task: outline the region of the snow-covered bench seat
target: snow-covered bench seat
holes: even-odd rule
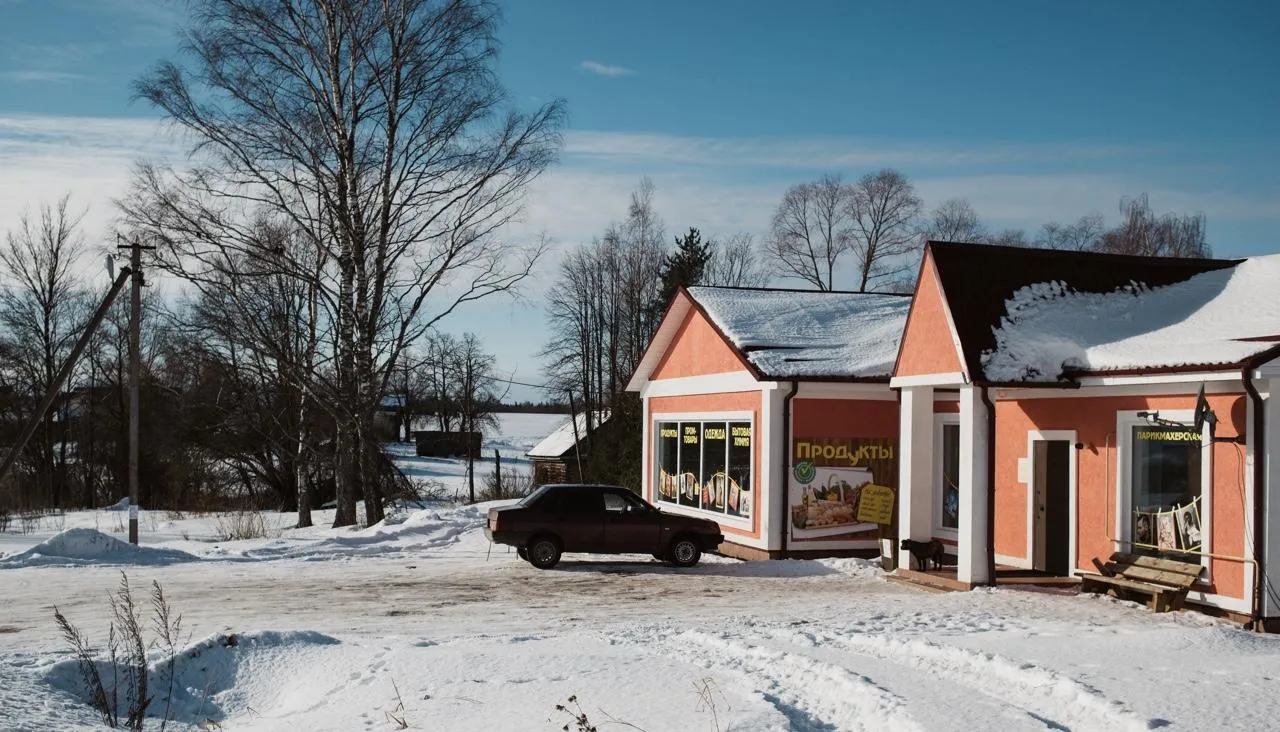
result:
[[[1202,566],[1198,563],[1191,563],[1143,555],[1115,553],[1105,565],[1093,560],[1102,573],[1081,575],[1081,591],[1120,596],[1127,594],[1149,596],[1148,606],[1155,612],[1164,612],[1181,608],[1189,589],[1202,572]]]

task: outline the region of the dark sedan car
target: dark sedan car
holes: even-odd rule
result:
[[[564,552],[611,553],[645,553],[682,567],[695,566],[704,551],[712,551],[724,540],[721,530],[714,521],[662,512],[621,486],[558,484],[542,486],[515,505],[490,509],[485,534],[492,542],[516,546],[520,556],[542,570],[554,567]]]

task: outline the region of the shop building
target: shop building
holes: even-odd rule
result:
[[[889,385],[910,303],[910,296],[743,288],[691,287],[677,293],[628,387],[643,399],[643,496],[664,510],[715,519],[727,538],[722,553],[745,558],[879,553],[880,528],[858,517],[859,497],[867,486],[894,487],[898,478],[899,398]]]
[[[954,580],[965,586],[991,583],[1005,568],[1068,576],[1090,571],[1116,551],[1162,555],[1204,565],[1187,602],[1256,618],[1280,617],[1280,480],[1280,405],[1280,255],[1239,260],[1166,259],[943,243],[928,244],[890,385],[900,393],[898,533],[918,541],[941,540],[956,555]],[[1196,430],[1197,404],[1208,419]],[[909,554],[901,552],[899,566],[908,566]]]

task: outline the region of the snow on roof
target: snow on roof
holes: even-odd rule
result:
[[[576,443],[575,436],[575,421],[576,423],[576,435],[580,439],[585,437],[587,426],[586,421],[587,413],[582,413],[575,416],[574,420],[565,419],[565,422],[526,453],[526,457],[554,459],[562,457],[566,453],[573,449]],[[594,424],[598,426],[609,419],[609,412],[597,412],[594,418]]]
[[[1234,267],[1197,274],[1182,282],[1153,289],[1137,283],[1107,294],[1076,292],[1060,282],[1044,282],[1021,288],[1006,302],[1007,313],[994,331],[996,347],[982,355],[985,374],[993,381],[1033,381],[1058,380],[1065,371],[1095,371],[1237,364],[1276,345],[1280,330],[1280,254],[1246,259]]]
[[[713,287],[691,287],[688,292],[702,307],[715,324],[763,375],[774,378],[833,377],[869,378],[890,376],[893,369],[911,301],[910,297],[884,294],[740,289]]]

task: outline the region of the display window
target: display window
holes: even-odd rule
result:
[[[751,516],[754,503],[752,476],[752,463],[754,432],[750,421],[710,420],[691,421],[660,421],[655,424],[655,471],[657,475],[656,502],[678,505],[718,514],[746,518]]]
[[[935,453],[934,487],[935,501],[935,529],[939,535],[954,536],[959,526],[959,513],[960,493],[959,486],[960,464],[960,428],[958,416],[951,414],[936,415],[935,440],[936,444]]]
[[[1201,436],[1192,430],[1179,426],[1134,425],[1130,428],[1132,450],[1130,482],[1131,534],[1137,551],[1152,554],[1168,553],[1176,559],[1178,554],[1175,550],[1199,552],[1202,548],[1203,529],[1201,518],[1202,486],[1202,455]]]
[[[1207,568],[1211,551],[1212,501],[1212,450],[1206,448],[1207,436],[1191,427],[1194,414],[1191,410],[1162,410],[1158,412],[1118,412],[1117,419],[1119,458],[1116,471],[1117,491],[1115,529],[1125,551],[1185,561],[1198,561]]]

